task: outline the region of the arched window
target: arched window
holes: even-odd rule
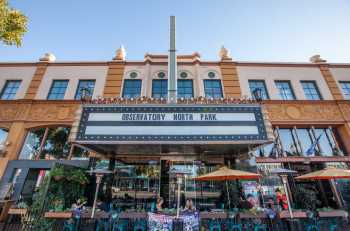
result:
[[[47,127],[32,129],[28,132],[20,154],[19,159],[45,159],[49,160],[56,159],[64,159],[68,157],[70,149],[70,145],[68,143],[68,139],[70,128],[66,127],[57,126],[55,127]]]

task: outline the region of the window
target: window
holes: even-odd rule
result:
[[[301,82],[304,92],[306,99],[311,100],[321,100],[322,98],[318,89],[315,81],[301,81]]]
[[[162,79],[167,75],[163,72],[160,72],[157,74],[158,78]]]
[[[282,149],[280,153],[284,153],[289,156],[291,155],[293,156],[298,155],[310,157],[313,156],[332,156],[343,155],[342,149],[339,145],[336,134],[333,128],[315,128],[311,127],[309,128],[282,128],[276,129],[275,133],[276,133],[278,138],[278,142]]]
[[[0,144],[6,143],[4,142],[6,141],[8,134],[8,130],[3,128],[0,128]]]
[[[344,98],[348,100],[350,100],[350,82],[339,82],[342,89],[343,95],[344,93]]]
[[[75,99],[80,100],[82,96],[83,90],[83,89],[86,90],[86,96],[90,96],[91,97],[93,95],[95,83],[95,80],[79,80],[78,86],[77,89],[75,96]]]
[[[313,143],[313,136],[311,130],[311,129],[302,128],[298,128],[297,130],[296,128],[296,134],[298,142],[298,144],[300,144],[299,150],[300,150],[303,156],[312,156],[315,154],[309,154],[307,153]]]
[[[293,133],[293,129],[280,129],[278,130],[281,144],[283,148],[284,154],[285,152],[287,156],[291,156],[296,155],[298,154],[298,150],[296,148],[296,142],[295,137]]]
[[[215,72],[211,72],[213,71],[209,72],[208,73],[208,77],[211,78],[215,78],[216,75]]]
[[[221,82],[220,80],[204,80],[204,84],[205,96],[207,98],[212,98],[216,99],[224,97],[223,96]]]
[[[21,82],[21,80],[7,80],[3,89],[1,93],[1,99],[7,100],[11,100],[15,98],[16,94]]]
[[[45,159],[49,160],[56,159],[64,159],[69,155],[70,146],[68,143],[68,139],[70,128],[64,127],[48,127],[35,129],[30,130],[27,135],[23,146],[21,151],[19,159]]]
[[[266,88],[265,81],[263,80],[249,80],[249,86],[251,93],[251,94],[254,99],[254,92],[256,89],[260,89],[261,91],[261,96],[263,100],[269,99],[269,96]]]
[[[334,138],[333,131],[330,129],[329,128],[325,129],[319,128],[321,129],[315,128],[317,129],[312,129],[314,130],[315,138],[316,138],[318,142],[318,146],[317,146],[319,153],[323,156],[333,156],[333,154],[338,154],[336,153],[337,151],[336,144]]]
[[[138,73],[136,72],[132,72],[129,74],[130,78],[134,78],[133,79],[137,77],[138,75]]]
[[[134,80],[126,79],[128,80],[124,80],[123,95],[123,97],[128,98],[135,98],[140,97],[141,92],[141,88],[142,80]]]
[[[178,80],[177,84],[178,86],[178,98],[192,98],[193,96],[193,81],[191,80],[184,80],[180,79],[182,80]]]
[[[168,89],[167,88],[167,83],[168,83],[166,79],[162,79],[160,80],[153,80],[152,85],[152,97],[155,98],[167,98]]]
[[[59,100],[64,99],[65,94],[68,83],[68,80],[54,80],[52,83],[52,85],[47,98],[49,100]]]
[[[188,76],[189,75],[185,72],[181,72],[180,75],[181,78],[187,78]]]
[[[290,81],[275,81],[276,87],[277,87],[279,91],[279,95],[282,100],[294,100],[295,98],[295,96],[291,86]]]

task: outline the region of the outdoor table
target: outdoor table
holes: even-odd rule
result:
[[[147,213],[145,212],[129,211],[131,212],[125,211],[127,212],[121,212],[119,216],[117,217],[120,219],[146,219],[147,217]]]
[[[344,218],[348,217],[348,212],[347,212],[343,210],[331,210],[329,211],[322,211],[318,212],[319,216],[319,217],[323,218],[330,217],[346,217]]]
[[[94,219],[105,219],[109,218],[109,213],[106,212],[101,210],[97,210],[94,215]],[[81,214],[81,218],[86,218],[91,219],[91,210],[83,210]]]
[[[27,213],[27,209],[25,208],[10,208],[8,212],[8,214],[13,215],[25,215]]]
[[[255,214],[247,212],[239,212],[239,218],[242,219],[263,219],[268,218],[266,214],[262,212],[260,213]]]
[[[293,218],[307,218],[307,216],[306,212],[302,211],[293,211]],[[280,211],[278,215],[280,219],[289,219],[291,218],[290,214],[288,210]]]
[[[224,212],[200,212],[200,219],[227,219],[228,217],[228,213],[223,211]]]
[[[61,219],[65,219],[73,217],[72,216],[72,212],[68,211],[69,212],[45,212],[44,217],[47,218]]]

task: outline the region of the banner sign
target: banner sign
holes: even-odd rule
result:
[[[149,213],[148,214],[148,230],[153,231],[172,231],[173,229],[173,217],[171,216],[161,214]]]
[[[199,231],[199,214],[200,213],[196,212],[195,213],[191,213],[185,214],[180,215],[178,219],[174,219],[177,217],[163,214],[148,213],[148,230],[153,231],[170,231],[174,230],[175,226],[175,220],[181,221],[183,230],[188,231]]]
[[[109,141],[113,143],[143,143],[147,142],[168,143],[200,142],[207,143],[211,141],[225,142],[240,141],[250,141],[254,140],[267,141],[267,136],[264,121],[260,106],[256,105],[207,105],[203,106],[199,105],[181,105],[177,106],[163,105],[152,106],[148,105],[144,106],[126,106],[92,105],[83,107],[82,115],[79,126],[76,141],[100,141],[98,142]]]

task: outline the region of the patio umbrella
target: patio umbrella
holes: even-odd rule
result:
[[[302,180],[311,179],[322,180],[341,179],[350,179],[350,170],[346,169],[341,169],[329,167],[330,168],[325,168],[325,169],[313,172],[303,175],[297,177],[294,179]]]
[[[225,166],[224,166],[213,172],[196,177],[194,180],[203,181],[226,181],[226,185],[229,205],[230,208],[230,200],[228,186],[228,180],[245,179],[258,179],[263,176],[259,174],[244,171],[231,169]]]
[[[261,174],[254,173],[238,170],[231,169],[225,166],[226,167],[222,167],[217,170],[210,173],[199,176],[193,179],[200,181],[209,181],[207,180],[214,181],[220,181],[240,179],[258,179],[263,176],[259,175]]]
[[[271,174],[276,174],[280,176],[282,180],[283,185],[286,195],[287,198],[288,210],[291,218],[293,218],[293,215],[291,205],[288,188],[288,175],[294,174],[298,172],[293,170],[282,168],[275,168],[270,171]]]
[[[296,177],[295,179],[300,180],[330,180],[330,184],[333,192],[336,198],[338,206],[342,208],[342,203],[339,195],[334,182],[334,179],[350,179],[350,170],[346,169],[340,169],[332,167],[329,167],[322,170],[317,171]]]

